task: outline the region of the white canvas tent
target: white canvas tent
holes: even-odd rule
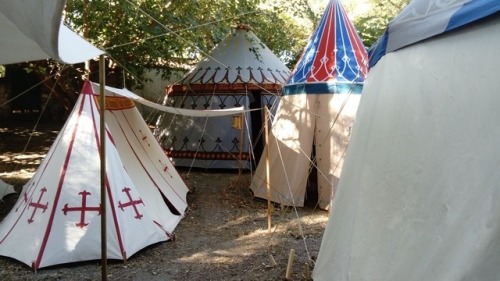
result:
[[[225,109],[242,106],[245,110],[254,109],[260,109],[265,106],[275,109],[281,88],[289,74],[289,70],[248,27],[241,25],[221,42],[187,74],[178,82],[168,87],[165,104],[175,107],[199,110],[213,109]],[[159,118],[155,134],[176,166],[187,167],[234,169],[249,168],[254,153],[259,157],[261,153],[258,148],[262,137],[261,130],[263,126],[263,114],[262,109],[245,113],[243,131],[233,127],[233,116],[222,118],[188,118],[178,115],[166,115]]]
[[[251,184],[251,189],[255,197],[267,199],[267,187],[269,183],[271,194],[271,201],[290,206],[304,206],[308,185],[317,189],[318,207],[328,209],[332,200],[342,168],[344,153],[349,141],[351,128],[354,122],[364,80],[367,74],[367,53],[353,25],[348,18],[339,0],[331,0],[326,8],[321,20],[304,51],[291,76],[283,88],[283,95],[273,124],[268,147],[257,168]],[[268,155],[270,177],[268,182],[266,176]],[[316,179],[308,177],[311,173]],[[312,172],[314,167],[318,172]]]
[[[413,280],[500,280],[500,212],[499,173],[500,113],[500,85],[497,81],[500,58],[497,54],[500,43],[500,2],[495,0],[456,1],[414,0],[389,25],[387,32],[372,50],[370,74],[365,84],[340,183],[313,274],[314,280],[382,280],[386,281]]]
[[[74,109],[44,160],[31,180],[24,186],[18,201],[0,225],[0,255],[14,258],[36,269],[58,264],[97,259],[101,258],[100,195],[100,146],[99,124],[100,116],[96,94],[99,85],[86,82]],[[106,163],[107,255],[108,259],[126,259],[141,249],[151,244],[170,239],[173,231],[187,209],[186,196],[188,189],[163,151],[131,100],[117,95],[122,90],[106,87],[106,146],[105,155]]]

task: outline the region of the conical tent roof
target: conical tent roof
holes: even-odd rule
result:
[[[183,94],[196,92],[209,93],[215,92],[215,94],[222,92],[239,92],[246,89],[266,89],[273,92],[280,89],[285,82],[289,75],[290,71],[276,55],[272,53],[248,27],[241,25],[236,28],[235,32],[229,35],[221,42],[187,74],[177,83],[171,87],[172,94],[178,93]]]
[[[337,93],[346,90],[341,88],[346,85],[348,92],[357,83],[362,84],[366,78],[368,59],[366,50],[354,26],[348,17],[340,1],[340,0],[329,2],[319,23],[283,89],[285,95],[289,94],[304,93],[310,94],[321,93]],[[361,87],[357,87],[357,92]]]
[[[95,90],[98,85],[86,82],[71,114],[33,178],[25,185],[16,204],[0,225],[0,255],[14,258],[36,269],[53,265],[101,258],[100,195],[100,144],[99,127],[100,115]],[[170,239],[173,231],[187,209],[186,196],[188,189],[158,144],[132,101],[114,95],[111,88],[106,89],[106,171],[107,253],[108,259],[126,259],[141,249],[151,244]]]
[[[210,109],[223,109],[243,106],[245,110],[250,109],[257,109],[267,106],[274,110],[282,87],[289,75],[290,71],[281,61],[248,27],[240,25],[220,43],[188,73],[177,83],[168,87],[167,92],[166,103],[175,107],[201,110]],[[258,132],[262,127],[262,115],[260,111],[246,113],[243,131],[232,127],[233,121],[232,116],[221,118],[200,118],[188,119],[178,116],[163,116],[160,120],[157,132],[157,137],[162,140],[162,144],[177,166],[209,168],[249,168],[249,161],[260,142],[257,138]],[[259,157],[261,152],[255,152]]]
[[[312,183],[318,188],[318,203],[320,208],[328,209],[341,173],[344,153],[346,149],[359,102],[361,89],[367,73],[367,53],[353,25],[348,18],[339,0],[331,0],[327,6],[319,24],[310,39],[301,57],[283,88],[283,94],[273,125],[268,148],[270,174],[271,200],[284,205],[304,206],[307,185]],[[255,197],[267,199],[266,163],[262,157],[254,176],[251,187]],[[308,176],[313,166],[317,167],[317,180]],[[313,146],[316,152],[313,156]]]
[[[387,48],[383,56],[370,58],[372,67],[362,93],[363,97],[359,109],[341,179],[313,273],[314,280],[409,280],[500,280],[500,195],[499,190],[500,128],[497,123],[500,118],[500,85],[497,80],[500,58],[497,54],[500,41],[500,2],[496,0],[457,1],[413,0],[390,25],[382,40]],[[469,22],[458,28],[447,29],[458,22]],[[399,44],[388,47],[395,42],[409,42]]]

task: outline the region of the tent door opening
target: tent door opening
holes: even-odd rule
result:
[[[169,209],[171,213],[178,216],[185,212],[185,210],[177,210],[175,207],[165,195],[161,192],[160,193],[161,195],[163,200]]]
[[[249,107],[252,111],[250,113],[251,123],[250,121],[251,126],[250,130],[252,141],[253,157],[256,159],[253,163],[253,169],[258,164],[264,149],[263,130],[263,114],[264,114],[262,110],[254,110],[257,109],[262,108],[262,96],[260,91],[251,91],[249,95]]]
[[[306,193],[305,197],[304,206],[313,208],[317,206],[319,198],[318,185],[318,173],[316,159],[316,149],[315,140],[314,140],[311,154],[311,158],[312,162],[310,164],[309,171],[306,188]]]

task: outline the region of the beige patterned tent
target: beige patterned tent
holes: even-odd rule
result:
[[[157,127],[156,135],[176,166],[208,168],[225,168],[229,169],[250,168],[250,163],[254,156],[259,157],[262,151],[262,142],[263,112],[262,107],[266,106],[275,109],[282,86],[289,75],[289,70],[249,28],[241,25],[221,42],[187,74],[178,83],[168,86],[165,104],[180,108],[185,108],[197,110],[216,109],[226,109],[236,107],[242,107],[246,110],[256,109],[257,110],[245,113],[243,131],[233,127],[233,117],[213,118],[186,118],[180,115],[165,115],[160,118]]]

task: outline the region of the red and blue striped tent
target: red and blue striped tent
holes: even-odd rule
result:
[[[252,182],[251,188],[255,197],[267,198],[267,182],[271,187],[271,200],[284,205],[303,206],[308,184],[318,188],[318,203],[320,208],[328,209],[340,175],[344,154],[349,140],[351,127],[354,121],[364,80],[366,78],[368,58],[366,50],[355,28],[338,0],[330,0],[320,21],[283,89],[283,96],[274,121],[268,147],[269,165],[271,177],[268,182],[265,176],[266,167],[265,156],[261,159]],[[317,167],[317,179],[315,174],[309,177],[312,167]]]
[[[329,94],[346,92],[351,92],[360,93],[367,74],[367,52],[354,26],[347,16],[339,0],[330,1],[318,26],[314,32],[286,84],[283,91],[284,95],[303,94]]]

